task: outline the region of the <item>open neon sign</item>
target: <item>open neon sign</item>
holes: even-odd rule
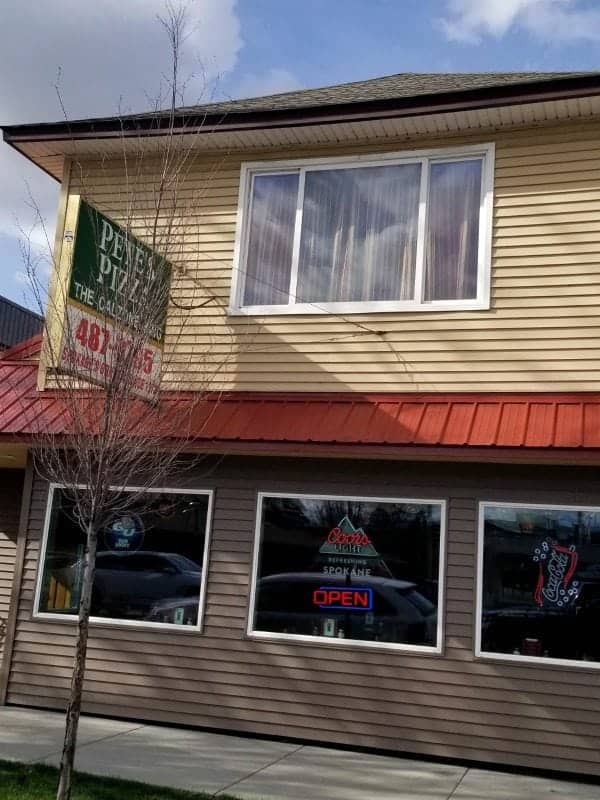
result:
[[[313,603],[322,609],[334,609],[352,611],[371,611],[373,607],[373,590],[369,588],[358,587],[346,588],[321,586],[313,592]]]

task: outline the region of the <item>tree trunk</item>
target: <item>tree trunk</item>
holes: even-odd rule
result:
[[[71,794],[71,782],[75,753],[84,679],[88,638],[89,620],[91,605],[97,546],[97,531],[94,525],[90,524],[87,530],[86,559],[81,591],[78,618],[78,631],[72,676],[69,702],[67,708],[64,742],[60,766],[58,787],[56,796],[57,800],[70,800]]]

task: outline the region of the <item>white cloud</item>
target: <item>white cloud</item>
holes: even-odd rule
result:
[[[16,270],[14,274],[14,279],[18,284],[29,286],[30,284],[30,279],[26,272],[20,270]]]
[[[448,16],[438,21],[449,40],[478,43],[486,36],[500,38],[513,29],[521,29],[541,40],[548,42],[583,41],[600,41],[600,10],[583,6],[579,0],[448,0]]]
[[[170,71],[170,54],[166,34],[156,18],[165,12],[164,0],[41,0],[32,5],[24,4],[22,0],[2,0],[2,23],[0,30],[0,124],[11,124],[60,120],[63,116],[53,85],[59,69],[61,91],[68,116],[74,118],[116,114],[119,108],[135,111],[148,109],[149,98],[155,98],[163,78]],[[234,69],[243,44],[235,0],[192,0],[188,4],[188,31],[181,68],[181,76],[195,75],[188,83],[187,103],[210,100],[220,76]],[[4,144],[0,144],[0,234],[15,239],[19,238],[19,226],[29,228],[36,216],[28,206],[26,181],[52,231],[56,214],[58,187],[53,181]],[[40,244],[40,229],[33,231],[33,241]],[[7,274],[18,265],[0,265]]]
[[[164,14],[164,0],[96,0],[92,2],[77,0],[37,0],[34,13],[24,14],[22,0],[2,0],[3,23],[0,32],[0,115],[5,123],[61,119],[62,115],[53,86],[59,67],[61,71],[61,88],[69,117],[94,116],[117,113],[121,97],[126,107],[133,110],[147,109],[147,95],[154,96],[163,76],[170,72],[170,55],[167,37],[156,17]],[[243,43],[234,0],[197,0],[189,4],[187,33],[181,68],[182,76],[194,73],[196,77],[189,85],[190,103],[201,97],[206,81],[211,82],[234,68]]]
[[[0,150],[0,185],[3,189],[0,193],[0,235],[18,241],[28,238],[32,246],[39,251],[47,250],[46,233],[50,243],[53,243],[59,188],[57,183],[6,145],[1,145]],[[38,223],[38,214],[42,217],[46,231]],[[32,208],[32,197],[38,209]],[[17,264],[11,264],[9,268],[13,268]]]
[[[237,98],[246,98],[279,93],[291,91],[303,88],[302,84],[299,81],[292,73],[287,70],[278,68],[274,68],[263,74],[258,74],[248,73],[236,84],[234,93]]]

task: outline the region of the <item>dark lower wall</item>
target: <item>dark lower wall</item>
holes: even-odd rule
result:
[[[23,488],[23,471],[1,469],[0,474],[0,671],[4,654],[4,645],[15,566],[16,550],[21,499]]]
[[[600,504],[600,477],[596,469],[380,462],[230,458],[206,476],[197,475],[194,486],[216,489],[204,634],[95,626],[90,639],[84,707],[88,712],[335,743],[385,748],[390,750],[600,775],[600,670],[477,661],[473,655],[474,607],[478,500]],[[260,490],[448,499],[448,522],[444,656],[436,656],[301,643],[271,643],[248,640],[245,635],[257,495]],[[32,603],[47,490],[40,482],[34,488],[8,699],[11,703],[63,709],[67,697],[73,650],[74,625],[32,620]]]

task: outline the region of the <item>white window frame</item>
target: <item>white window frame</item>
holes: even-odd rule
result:
[[[260,161],[243,163],[241,168],[230,302],[227,313],[231,315],[272,315],[291,314],[403,312],[485,310],[490,308],[491,260],[495,145],[490,143],[457,147],[384,153],[333,158],[295,159],[280,161]],[[405,300],[334,302],[294,302],[294,289],[297,279],[304,182],[306,172],[327,169],[410,164],[422,162],[415,272],[415,300]],[[423,301],[425,250],[424,246],[426,225],[426,198],[429,182],[429,167],[430,163],[483,158],[479,228],[477,297],[473,299]],[[255,175],[297,173],[300,177],[297,204],[289,299],[287,304],[243,306],[243,300],[253,179]]]
[[[110,617],[98,617],[90,616],[90,624],[102,626],[165,630],[171,632],[176,631],[184,633],[202,633],[206,596],[210,536],[212,529],[212,517],[214,501],[214,490],[167,487],[148,488],[133,486],[111,486],[110,491],[122,492],[141,491],[148,494],[194,494],[208,496],[208,501],[201,581],[198,602],[198,621],[195,626],[138,620],[128,620]],[[63,483],[50,483],[49,488],[36,581],[32,619],[51,620],[77,625],[77,614],[63,614],[39,611],[52,508],[55,492],[67,488]],[[81,484],[78,489],[85,489]]]
[[[580,505],[564,505],[541,502],[536,503],[502,502],[488,500],[479,502],[477,570],[476,583],[475,634],[475,657],[484,660],[489,660],[518,663],[533,666],[556,666],[577,669],[600,670],[600,662],[580,661],[573,659],[563,659],[540,656],[531,656],[520,654],[495,653],[482,650],[483,586],[483,577],[485,534],[484,530],[485,524],[484,512],[486,507],[501,507],[515,509],[546,509],[552,511],[586,511],[600,513],[600,507]]]
[[[407,652],[435,656],[443,655],[445,616],[446,525],[447,515],[447,500],[431,498],[406,498],[319,494],[263,491],[258,493],[257,500],[250,593],[246,633],[248,638],[262,641],[307,643],[316,646],[334,646]],[[263,498],[273,498],[381,503],[438,505],[440,509],[440,532],[438,570],[437,639],[435,647],[402,643],[381,642],[353,639],[342,639],[319,636],[261,631],[254,629],[255,609],[261,541]]]

